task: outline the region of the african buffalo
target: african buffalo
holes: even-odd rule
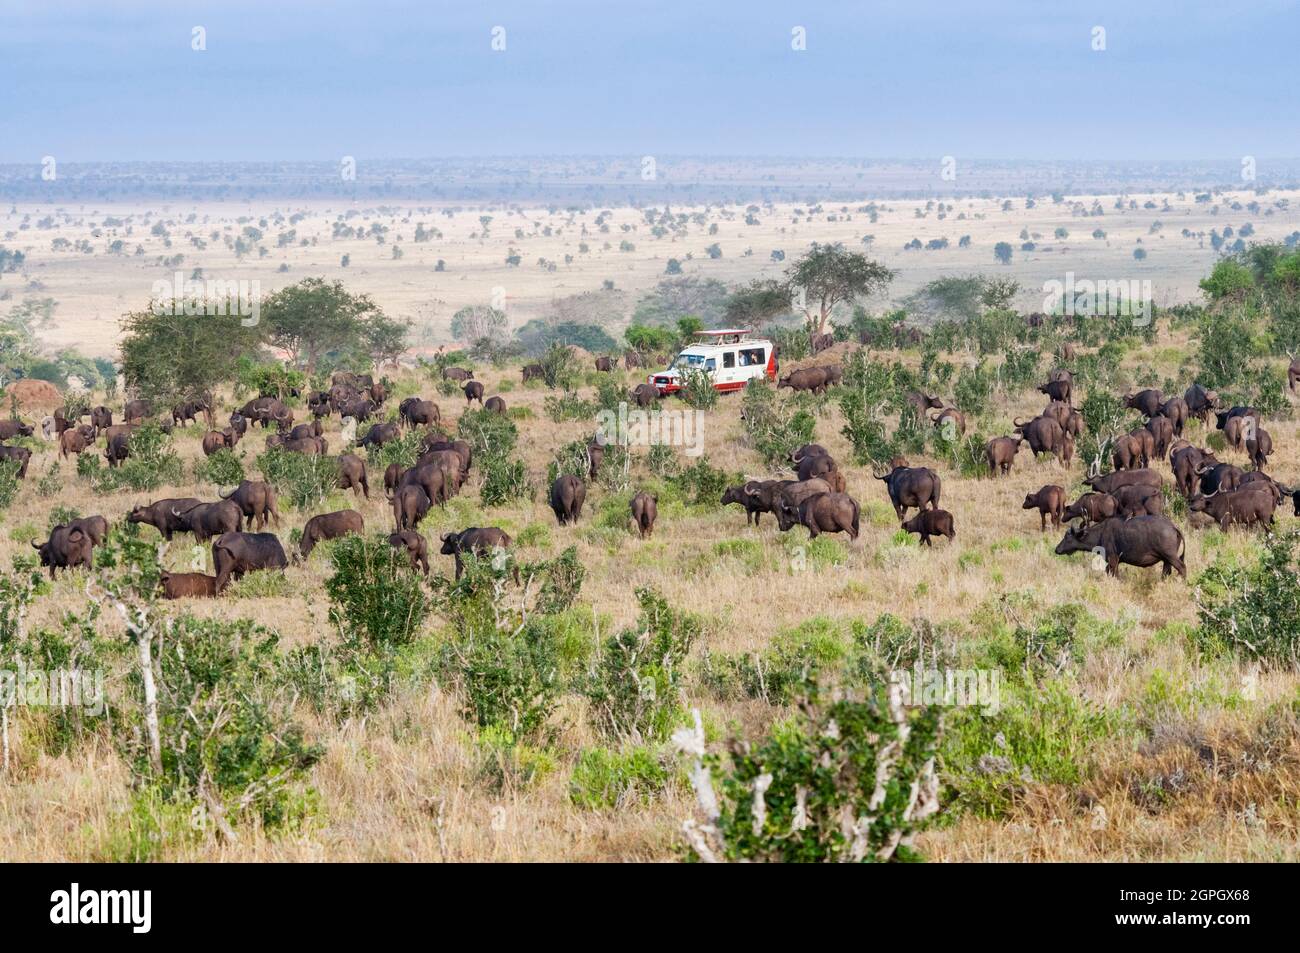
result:
[[[163,571],[160,576],[164,598],[169,600],[183,598],[210,598],[217,596],[216,577],[197,572],[189,573],[175,573]]]
[[[1184,426],[1191,415],[1188,403],[1183,397],[1176,396],[1166,400],[1159,410],[1159,415],[1171,421],[1174,437],[1182,437]]]
[[[1004,436],[990,439],[986,445],[986,458],[991,475],[1005,475],[1009,472],[1016,456],[1022,439],[1014,437]]]
[[[550,497],[550,505],[560,525],[563,526],[569,523],[576,523],[580,516],[586,493],[586,486],[579,477],[567,474],[557,477],[552,487]]]
[[[176,532],[189,532],[189,526],[183,515],[190,509],[203,503],[198,498],[169,498],[145,505],[137,505],[127,514],[127,522],[132,523],[141,523],[153,526],[160,532],[166,541],[170,541]],[[179,511],[181,515],[175,516],[173,511]]]
[[[400,439],[401,435],[399,425],[395,423],[373,424],[366,433],[356,444],[361,447],[380,446]]]
[[[910,520],[904,521],[901,525],[902,529],[910,533],[919,533],[921,543],[927,546],[932,546],[931,536],[944,536],[951,540],[955,538],[955,528],[952,514],[945,510],[939,509],[921,511]]]
[[[440,554],[453,556],[455,563],[455,577],[458,581],[463,575],[462,555],[470,552],[478,558],[508,549],[512,541],[509,535],[497,527],[471,527],[458,533],[454,532],[445,533],[441,536],[442,544]],[[517,584],[519,579],[517,566],[514,566],[514,576]]]
[[[1090,492],[1082,495],[1073,503],[1066,507],[1062,515],[1064,520],[1069,521],[1078,518],[1082,519],[1084,525],[1104,520],[1115,516],[1118,508],[1115,497],[1107,493]]]
[[[543,380],[545,376],[545,372],[542,364],[529,364],[522,367],[522,381],[525,383],[534,379]],[[635,366],[629,362],[628,367]]]
[[[454,380],[464,382],[472,379],[474,375],[473,371],[464,369],[459,367],[445,367],[442,372],[442,377],[447,380]]]
[[[936,472],[928,468],[897,467],[888,474],[876,478],[886,483],[890,499],[899,520],[903,519],[908,508],[931,509],[939,508],[941,489],[941,480]]]
[[[364,534],[364,520],[361,514],[354,510],[343,510],[315,516],[308,520],[303,529],[300,544],[300,557],[306,559],[318,543],[352,534]]]
[[[420,568],[426,576],[429,570],[427,542],[424,536],[418,532],[410,530],[405,530],[388,535],[389,546],[405,550],[408,554],[413,569]]]
[[[507,412],[506,402],[499,396],[494,396],[487,399],[484,405],[484,409],[504,416]]]
[[[0,420],[0,440],[8,440],[18,436],[29,437],[33,435],[35,429],[30,425],[26,424],[19,420],[15,419],[9,420]]]
[[[1258,470],[1263,470],[1267,462],[1268,456],[1274,451],[1270,434],[1261,428],[1256,428],[1254,432],[1254,439],[1246,439],[1246,450],[1254,467]]]
[[[1183,559],[1185,548],[1182,533],[1164,516],[1141,516],[1131,519],[1111,518],[1090,526],[1070,529],[1054,551],[1060,556],[1076,552],[1094,552],[1104,555],[1107,574],[1117,576],[1120,563],[1143,568],[1163,563],[1163,575],[1168,576],[1175,569],[1186,579],[1186,569]]]
[[[1188,503],[1188,511],[1205,513],[1217,522],[1220,529],[1226,531],[1230,523],[1237,523],[1245,526],[1262,525],[1270,531],[1274,523],[1274,515],[1277,499],[1271,488],[1262,484],[1249,484],[1244,487],[1208,495],[1195,495]]]
[[[1137,484],[1117,488],[1113,494],[1117,509],[1117,515],[1124,518],[1146,515],[1164,515],[1164,501],[1162,489],[1143,484]]]
[[[396,489],[392,501],[392,508],[396,530],[415,529],[427,514],[433,503],[431,498],[423,486],[418,483],[412,482],[400,486]]]
[[[463,390],[468,404],[476,400],[483,406],[483,400],[484,388],[482,383],[477,381],[469,381],[464,386]]]
[[[1207,496],[1222,492],[1236,489],[1244,472],[1233,464],[1219,463],[1199,470],[1200,482],[1200,492]]]
[[[1174,438],[1174,425],[1171,419],[1161,414],[1149,418],[1144,428],[1152,435],[1154,444],[1153,455],[1156,459],[1164,459]]]
[[[1026,495],[1022,508],[1026,510],[1037,509],[1040,514],[1041,530],[1046,531],[1049,516],[1053,525],[1057,527],[1061,525],[1066,496],[1065,489],[1058,485],[1046,485],[1035,493]]]
[[[1145,416],[1149,418],[1158,414],[1164,402],[1163,394],[1157,389],[1144,389],[1135,394],[1126,394],[1124,398],[1124,404],[1126,408],[1136,409]]]
[[[844,493],[830,492],[813,494],[801,500],[796,510],[784,498],[781,504],[783,514],[786,518],[806,527],[809,531],[810,538],[815,538],[823,532],[846,532],[852,540],[856,540],[859,534],[860,507],[856,500]]]
[[[1112,493],[1120,487],[1137,484],[1143,484],[1160,487],[1163,481],[1159,473],[1144,467],[1130,470],[1118,471],[1107,474],[1099,474],[1086,478],[1083,482],[1095,491],[1103,493]]]
[[[355,494],[369,498],[367,474],[365,462],[359,457],[353,454],[343,454],[337,458],[338,474],[337,488],[343,490],[352,489]]]
[[[612,372],[615,368],[617,364],[617,357],[600,356],[595,359],[595,368],[597,372]]]
[[[235,532],[240,528],[243,514],[239,506],[228,498],[212,503],[203,503],[183,509],[173,508],[172,516],[183,524],[182,528],[193,533],[197,542],[204,542],[214,537]]]
[[[18,463],[17,478],[25,479],[32,454],[30,450],[24,447],[0,446],[0,460],[10,460]]]
[[[279,538],[271,533],[228,532],[218,537],[212,544],[213,565],[216,571],[215,589],[218,594],[222,593],[232,578],[238,580],[247,572],[270,569],[284,569],[287,565],[287,560]]]
[[[92,553],[94,543],[89,533],[78,526],[60,524],[53,528],[46,542],[40,543],[32,541],[31,545],[38,551],[41,565],[48,567],[51,580],[55,577],[56,569],[70,569],[80,567],[90,570],[93,566]]]
[[[657,519],[657,497],[644,491],[640,491],[632,499],[629,504],[632,520],[642,538],[651,536]]]
[[[631,395],[634,402],[641,408],[651,407],[659,397],[658,389],[653,385],[648,383],[639,384],[632,390]]]
[[[247,521],[246,528],[251,530],[256,519],[258,529],[265,528],[269,518],[279,525],[279,517],[274,489],[268,482],[244,480],[231,493],[217,493],[223,499],[228,499],[236,504]]]

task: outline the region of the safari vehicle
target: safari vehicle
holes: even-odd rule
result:
[[[774,382],[777,376],[776,348],[770,340],[749,337],[749,329],[722,329],[696,332],[696,341],[681,351],[666,369],[648,376],[647,381],[663,396],[680,390],[683,371],[701,370],[712,379],[714,388],[721,392],[741,390],[751,379],[766,376]]]

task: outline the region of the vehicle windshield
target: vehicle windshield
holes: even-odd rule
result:
[[[704,368],[706,359],[703,355],[682,353],[673,362],[672,367],[687,368],[696,368],[700,369]]]

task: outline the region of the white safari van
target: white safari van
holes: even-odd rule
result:
[[[649,375],[647,381],[658,390],[661,396],[674,393],[681,388],[681,375],[684,370],[701,370],[708,374],[713,381],[715,389],[722,392],[740,390],[752,379],[763,376],[775,381],[777,376],[776,348],[770,340],[749,337],[750,331],[746,329],[724,329],[697,332],[696,341],[680,352],[666,370]]]

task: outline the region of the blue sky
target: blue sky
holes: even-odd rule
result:
[[[1064,0],[989,2],[841,2],[553,0],[522,2],[406,2],[109,0],[4,0],[0,19],[0,162],[35,162],[48,153],[66,160],[251,160],[554,154],[848,155],[865,157],[1076,158],[1199,158],[1300,156],[1300,107],[1294,64],[1300,25],[1297,0],[1258,0],[1234,4],[1163,0],[1081,3]],[[807,51],[791,50],[792,27],[806,27]],[[207,51],[191,50],[191,30],[206,28]],[[491,29],[506,28],[506,51],[491,50]],[[1106,28],[1106,51],[1091,49],[1093,26]]]

